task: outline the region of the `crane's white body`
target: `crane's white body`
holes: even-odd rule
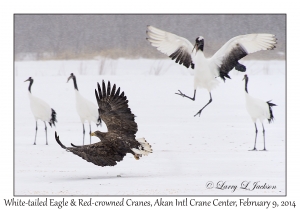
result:
[[[97,106],[93,103],[82,96],[79,92],[80,91],[75,90],[76,105],[76,109],[82,123],[84,124],[85,121],[88,121],[90,125],[91,122],[97,123],[98,117],[99,117],[98,110]]]
[[[46,102],[41,99],[34,96],[29,92],[28,93],[28,94],[30,102],[30,107],[34,117],[37,122],[38,118],[39,120],[49,122],[51,118],[51,108]]]
[[[259,119],[262,124],[265,119],[270,119],[270,112],[269,107],[266,102],[260,99],[256,98],[253,97],[246,92],[245,91],[246,107],[247,111],[249,114],[251,118],[254,123]]]
[[[194,83],[194,89],[201,88],[207,89],[210,93],[212,89],[214,89],[219,84],[219,80],[215,78],[219,76],[219,72],[216,68],[212,68],[210,67],[211,65],[208,59],[206,59],[203,52],[201,51],[196,52],[198,53],[192,53],[192,57],[194,62],[195,62]]]

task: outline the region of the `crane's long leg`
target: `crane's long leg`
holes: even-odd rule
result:
[[[46,141],[46,145],[48,145],[47,136],[47,129],[46,122],[44,120],[45,127]]]
[[[264,145],[264,149],[260,151],[267,151],[265,145],[265,130],[262,122],[263,133]]]
[[[255,127],[255,134],[256,132],[255,137],[255,141],[254,148],[251,150],[248,151],[256,151],[257,150],[256,147],[257,133],[258,132],[257,129],[256,123],[254,123]]]
[[[89,122],[90,133],[89,131],[90,141],[90,145],[91,143],[91,124]]]
[[[34,145],[36,145],[36,139],[38,127],[37,124],[37,120],[36,123],[36,127],[35,131],[36,129],[35,136]]]
[[[194,117],[199,114],[199,118],[202,111],[206,106],[212,102],[212,99],[211,92],[209,92],[210,98],[210,99],[206,105],[199,110],[199,112],[197,112],[194,116]]]
[[[84,146],[84,141],[85,133],[84,122],[83,124],[83,144]]]
[[[196,89],[194,90],[194,94],[193,98],[190,97],[184,94],[179,90],[178,89],[179,93],[174,93],[183,97],[184,97],[188,98],[194,101],[195,101]]]

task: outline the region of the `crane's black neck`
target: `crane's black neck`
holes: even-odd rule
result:
[[[74,87],[77,91],[79,91],[78,88],[76,80],[76,77],[74,76],[71,78],[73,79]]]
[[[200,49],[203,53],[204,47],[204,40],[202,40],[198,45],[198,49]]]
[[[245,90],[248,94],[247,84],[248,86],[248,77],[245,77]]]
[[[30,81],[28,89],[28,90],[31,94],[31,87],[33,83],[33,79],[28,80]]]

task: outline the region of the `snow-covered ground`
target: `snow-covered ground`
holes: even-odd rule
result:
[[[230,72],[231,79],[221,83],[212,93],[213,102],[205,109],[200,117],[193,116],[209,99],[208,91],[197,89],[196,101],[192,101],[174,94],[178,90],[192,97],[193,91],[193,71],[167,60],[121,60],[108,60],[101,66],[101,60],[87,61],[25,61],[15,62],[15,152],[15,195],[215,195],[286,195],[286,189],[286,146],[286,128],[285,61],[243,61],[248,69],[249,83],[248,90],[251,95],[266,100],[272,100],[277,106],[272,109],[276,120],[271,124],[265,123],[267,152],[250,152],[254,144],[254,126],[245,108],[244,87],[243,74],[235,71]],[[95,102],[94,90],[98,82],[110,80],[124,91],[129,101],[129,105],[136,118],[138,125],[137,137],[144,137],[153,147],[153,153],[137,161],[129,154],[114,167],[98,167],[62,149],[55,141],[53,132],[57,131],[63,144],[68,146],[72,143],[80,145],[82,141],[82,126],[75,108],[75,96],[72,82],[66,83],[71,71],[76,75],[80,94]],[[58,122],[56,127],[48,128],[48,136],[49,146],[45,145],[44,123],[38,122],[37,146],[34,146],[35,121],[30,109],[27,89],[29,84],[24,82],[29,76],[33,77],[32,94],[45,100],[57,113]],[[257,149],[263,149],[262,127],[258,122],[258,130]],[[264,188],[251,190],[255,181]],[[105,126],[98,128],[92,123],[92,130],[105,130]],[[242,184],[249,183],[248,190],[240,188]],[[94,136],[91,143],[98,142]],[[268,185],[276,188],[266,189]],[[103,76],[98,74],[101,68]],[[88,134],[84,140],[89,141]],[[221,190],[217,186],[225,188]]]

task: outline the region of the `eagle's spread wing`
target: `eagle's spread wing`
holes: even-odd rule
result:
[[[108,129],[108,132],[123,134],[128,135],[134,135],[137,131],[137,124],[134,120],[134,116],[131,112],[130,108],[128,106],[128,99],[127,101],[123,91],[120,95],[120,88],[116,89],[115,83],[112,88],[108,80],[107,89],[103,80],[102,85],[102,89],[98,82],[98,93],[95,89],[95,93],[99,109],[98,108],[100,118],[104,121]]]
[[[75,154],[87,161],[99,166],[113,166],[117,164],[117,162],[121,161],[126,154],[130,153],[134,155],[135,159],[139,159],[141,157],[153,152],[151,146],[144,138],[135,139],[135,135],[137,131],[137,125],[134,120],[134,116],[131,112],[130,108],[128,108],[128,101],[123,91],[120,95],[120,88],[116,89],[116,84],[111,88],[110,82],[107,83],[107,89],[103,80],[101,88],[98,82],[98,91],[95,89],[95,93],[99,109],[98,108],[99,115],[106,125],[108,129],[108,132],[95,131],[93,134],[100,138],[100,142],[94,144],[79,146],[72,145],[72,147],[67,147],[62,144],[59,139],[55,131],[55,137],[57,142],[62,148]]]
[[[172,60],[176,59],[175,62],[183,65],[188,68],[190,67],[194,69],[194,64],[192,60],[192,55],[191,55],[193,48],[193,44],[192,46],[191,42],[184,38],[176,35],[172,33],[167,32],[149,25],[148,28],[147,35],[150,37],[146,39],[151,43],[151,45],[155,47],[161,52],[169,56]]]
[[[117,164],[117,162],[122,161],[124,156],[126,155],[126,152],[121,150],[116,151],[109,141],[103,141],[93,144],[89,145],[79,146],[71,145],[75,147],[67,147],[60,142],[59,137],[55,131],[55,138],[57,142],[62,148],[75,154],[79,156],[85,160],[89,162],[91,162],[96,165],[104,167],[105,166],[113,166]],[[120,143],[123,141],[119,142]]]

